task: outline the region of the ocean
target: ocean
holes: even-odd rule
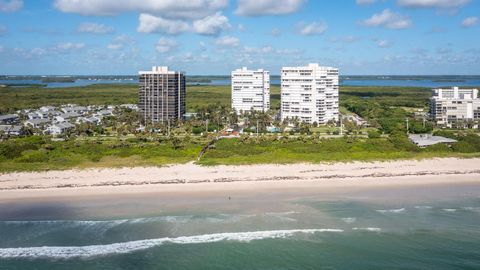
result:
[[[19,215],[3,216],[0,222],[0,269],[226,269],[480,269],[480,199],[478,187],[458,189],[446,187],[440,190],[428,188],[405,189],[398,192],[383,190],[353,192],[330,198],[323,196],[291,196],[285,193],[253,199],[248,198],[227,200],[217,207],[212,207],[212,202],[196,204],[191,207],[169,208],[165,202],[159,202],[153,197],[146,201],[139,200],[117,203],[107,200],[103,201],[110,209],[95,206],[95,202],[84,202],[83,206],[69,206],[76,214],[67,214],[69,208],[53,208],[30,214],[40,208],[23,209]],[[117,214],[111,217],[107,213],[119,212],[127,203],[132,210],[123,217]],[[98,213],[94,219],[86,210]]]
[[[424,77],[412,76],[392,76],[388,77],[382,76],[348,76],[341,77],[340,86],[387,86],[410,87],[424,87],[428,88],[457,86],[462,87],[476,87],[480,86],[480,76],[428,76]],[[86,86],[94,84],[138,84],[138,79],[135,77],[127,78],[121,77],[115,78],[77,79],[72,82],[51,82],[45,83],[38,79],[24,79],[18,78],[14,79],[0,78],[0,84],[12,84],[21,86],[31,84],[44,84],[47,88],[70,87],[75,87]],[[207,83],[201,83],[191,82],[190,84],[223,86],[231,84],[230,78],[222,78],[214,79]],[[277,76],[272,76],[271,80],[271,84],[276,85],[280,85],[280,78]]]

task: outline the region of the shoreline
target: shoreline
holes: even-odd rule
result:
[[[141,167],[114,169],[94,169],[0,174],[0,202],[14,202],[20,200],[40,200],[58,198],[79,199],[91,196],[123,196],[149,194],[156,194],[166,197],[200,196],[204,197],[227,192],[246,193],[259,193],[296,191],[315,194],[315,190],[367,189],[381,187],[404,187],[464,184],[480,185],[480,159],[437,158],[425,160],[410,160],[379,162],[361,162],[324,164],[252,165],[230,166],[225,165],[209,167],[200,166],[191,163],[161,167]]]

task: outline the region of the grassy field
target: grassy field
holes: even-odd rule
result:
[[[371,161],[379,161],[406,159],[418,159],[438,157],[457,157],[461,158],[474,157],[480,157],[480,149],[464,148],[460,147],[452,149],[442,145],[439,145],[424,149],[420,149],[411,143],[406,138],[399,137],[395,138],[381,138],[375,139],[357,138],[353,140],[347,138],[306,140],[294,139],[257,141],[253,139],[247,142],[236,139],[221,140],[217,143],[215,148],[207,152],[200,162],[200,164],[207,165],[218,165],[222,164],[231,165],[237,165],[269,163],[278,163],[283,164],[305,162],[309,163],[332,162]],[[473,144],[480,143],[478,139]]]
[[[21,87],[4,87],[0,88],[0,112],[4,112],[28,108],[35,108],[47,105],[59,105],[73,103],[83,105],[113,105],[129,103],[138,103],[137,87],[133,85],[89,85],[91,86],[64,88]]]
[[[210,149],[198,163],[202,165],[228,165],[274,163],[288,163],[307,162],[311,163],[330,162],[372,161],[378,160],[415,159],[438,157],[480,157],[480,137],[472,133],[459,134],[451,132],[441,131],[441,135],[457,139],[459,141],[450,148],[444,145],[438,145],[423,149],[419,148],[410,142],[404,134],[393,134],[387,138],[369,138],[347,137],[331,139],[320,139],[316,137],[297,136],[276,138],[278,136],[268,135],[257,137],[243,137],[239,139],[223,139],[217,142],[214,148]],[[62,141],[52,141],[49,137],[32,136],[30,137],[12,139],[0,142],[0,172],[60,170],[78,168],[129,167],[142,166],[159,166],[196,161],[201,150],[208,142],[207,138],[193,137],[186,137],[174,139],[177,143],[165,137],[128,136],[124,137],[78,137],[74,140]]]
[[[24,87],[4,87],[0,88],[0,113],[12,112],[19,109],[32,108],[36,108],[47,105],[59,106],[58,105],[73,103],[81,105],[116,105],[129,103],[138,104],[138,87],[135,85],[124,85],[102,84],[79,87],[53,88],[46,88],[34,86]],[[192,112],[197,107],[205,106],[213,104],[229,105],[231,99],[230,86],[187,86],[187,111]],[[279,99],[279,89],[277,89],[277,95]]]
[[[102,138],[82,141],[78,140],[74,141],[54,142],[49,139],[36,136],[9,140],[0,143],[0,172],[60,170],[76,168],[117,167],[152,166],[161,166],[169,164],[184,163],[196,160],[200,151],[205,143],[205,141],[193,141],[186,143],[180,148],[176,149],[170,142],[166,141],[145,142],[134,138],[126,140],[119,140],[110,138],[106,140]]]
[[[4,87],[0,88],[0,113],[11,112],[15,110],[29,108],[34,108],[46,105],[59,105],[73,103],[84,105],[115,105],[129,103],[137,103],[138,99],[138,87],[135,85],[120,85],[104,84],[79,87],[58,88],[28,87]],[[388,87],[357,87],[345,86],[340,88],[340,102],[343,109],[352,104],[361,103],[376,103],[389,106],[416,107],[425,107],[431,94],[429,89],[422,88]],[[231,93],[230,86],[187,86],[187,111],[192,112],[198,107],[214,104],[218,104],[226,106],[230,106],[231,98]],[[280,87],[271,85],[271,105],[272,109],[280,109]]]

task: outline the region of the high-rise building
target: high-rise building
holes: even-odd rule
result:
[[[432,119],[438,123],[436,124],[445,125],[451,127],[453,123],[457,122],[460,120],[480,120],[480,100],[478,96],[478,89],[459,89],[457,86],[450,89],[434,89],[434,94],[432,98],[431,97],[430,111]]]
[[[232,106],[232,108],[238,113],[253,110],[267,112],[270,108],[270,77],[269,72],[262,69],[256,70],[249,70],[245,67],[232,71],[231,76]]]
[[[339,72],[337,68],[319,66],[318,64],[309,64],[308,66],[296,67],[283,67],[281,75],[281,120],[298,118],[302,122],[310,123],[325,124],[331,120],[337,121],[339,118]]]
[[[185,106],[186,86],[184,73],[169,70],[168,67],[160,67],[154,66],[151,71],[139,71],[139,109],[143,117],[146,122],[164,122],[170,120],[178,120],[183,119],[185,112]]]

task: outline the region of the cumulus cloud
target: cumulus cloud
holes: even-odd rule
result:
[[[139,32],[148,33],[164,33],[173,35],[187,32],[191,32],[203,35],[217,35],[231,27],[227,17],[224,16],[219,12],[199,20],[196,20],[191,23],[184,20],[172,20],[147,14],[141,14],[139,18],[139,25],[137,29]]]
[[[239,45],[240,44],[240,40],[238,38],[231,36],[225,36],[218,38],[215,42],[215,44],[222,46],[234,47]]]
[[[160,38],[155,47],[157,52],[162,53],[166,53],[176,49],[178,47],[178,43],[175,40],[166,38]]]
[[[106,34],[114,32],[114,28],[113,27],[102,24],[101,24],[86,22],[87,23],[83,23],[77,28],[77,32],[84,33],[102,34]]]
[[[413,23],[409,18],[402,15],[398,13],[393,12],[388,9],[384,9],[382,13],[372,15],[372,17],[361,22],[362,25],[374,27],[379,27],[379,26],[391,29],[404,29],[412,27]]]
[[[472,27],[478,24],[479,20],[479,18],[477,17],[468,17],[463,20],[461,26],[467,28]]]
[[[139,25],[137,29],[138,32],[149,33],[155,33],[153,32],[172,34],[177,34],[189,31],[191,27],[189,24],[184,21],[180,20],[171,20],[162,18],[147,14],[141,14],[139,18]]]
[[[55,51],[62,52],[66,52],[79,50],[84,48],[86,44],[82,43],[77,43],[67,42],[65,43],[60,43],[53,47],[54,52]]]
[[[299,23],[298,25],[299,31],[298,29],[299,34],[304,35],[317,35],[322,34],[328,29],[328,25],[324,22],[314,22],[307,24],[303,23]]]
[[[453,8],[455,9],[460,8],[466,5],[472,1],[470,0],[398,0],[397,2],[400,6],[412,8],[427,8],[448,9]]]
[[[21,0],[0,0],[0,12],[14,12],[19,10],[22,9],[23,5],[23,1]]]
[[[224,16],[219,12],[215,14],[193,22],[193,31],[196,33],[204,35],[217,35],[222,31],[231,28],[231,26],[229,23],[228,18]]]
[[[391,46],[391,42],[390,42],[387,40],[378,40],[377,42],[377,46],[380,48],[387,48]]]
[[[200,19],[212,14],[228,6],[228,0],[160,0],[145,0],[141,1],[123,0],[63,0],[55,0],[54,7],[63,12],[85,15],[106,16],[119,14],[125,12],[132,12],[147,13],[159,15],[165,18],[174,19]]]
[[[277,15],[281,15],[293,13],[299,10],[306,1],[307,0],[238,0],[238,6],[235,12],[236,15],[247,16]]]

